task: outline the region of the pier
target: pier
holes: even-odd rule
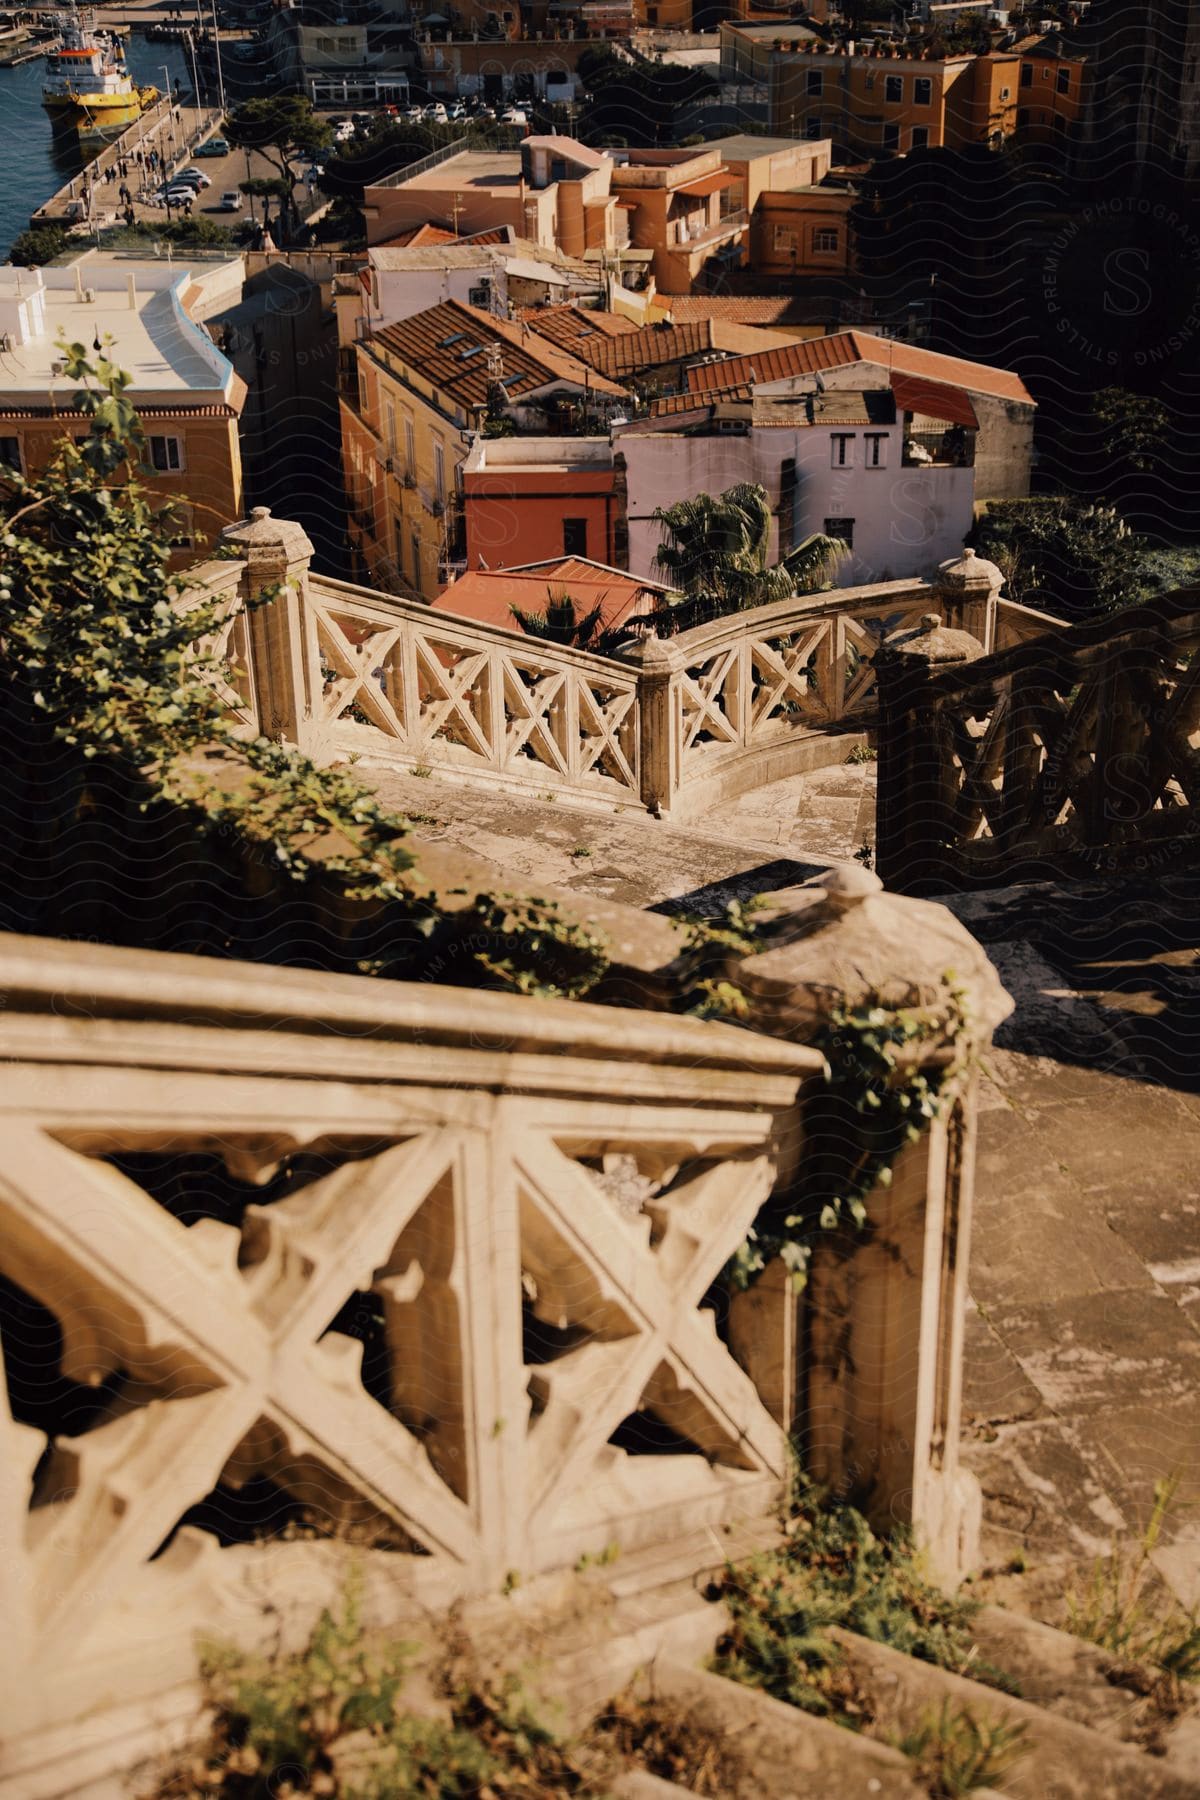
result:
[[[30,224],[35,227],[53,224],[99,228],[120,222],[122,207],[116,191],[122,163],[129,169],[125,182],[133,194],[133,208],[138,219],[165,219],[162,208],[144,206],[145,196],[192,159],[198,146],[214,133],[223,115],[219,108],[180,104],[164,97],[104,148],[90,164],[33,213]],[[144,159],[153,151],[161,158],[160,168],[152,174]]]

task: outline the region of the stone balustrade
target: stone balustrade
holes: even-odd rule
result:
[[[652,634],[605,658],[311,573],[311,546],[302,530],[261,510],[222,535],[237,561],[206,565],[195,573],[197,584],[237,585],[245,601],[277,587],[277,598],[241,619],[232,605],[219,643],[241,673],[231,678],[230,702],[267,734],[291,741],[322,762],[356,757],[368,766],[426,769],[451,779],[539,793],[590,806],[631,808],[681,820],[701,815],[715,801],[845,756],[839,733],[872,727],[877,711],[873,657],[887,638],[912,627],[934,605],[991,645],[1039,622],[999,599],[1000,573],[971,553],[945,567],[934,581],[889,582],[792,599],[732,615],[661,640]]]
[[[0,943],[0,1054],[5,1060],[0,1196],[6,1390],[5,1733],[0,1793],[29,1800],[72,1794],[194,1716],[197,1634],[258,1643],[290,1623],[301,1630],[337,1589],[348,1539],[364,1566],[370,1617],[385,1623],[400,1594],[436,1603],[573,1563],[584,1553],[670,1543],[688,1528],[768,1515],[786,1485],[791,1439],[815,1473],[861,1498],[874,1518],[910,1520],[948,1578],[972,1557],[972,1494],[957,1470],[959,1374],[975,1119],[968,1063],[953,1076],[943,1116],[872,1200],[862,1242],[830,1241],[799,1300],[775,1263],[748,1293],[730,1294],[721,1272],[768,1201],[804,1183],[809,1106],[826,1085],[815,1038],[838,1006],[938,1002],[952,967],[967,994],[972,1041],[983,1043],[1008,1003],[980,950],[942,908],[882,894],[877,879],[854,867],[772,899],[758,946],[726,971],[749,996],[749,1031],[663,1012],[680,977],[681,937],[666,920],[608,907],[621,1006],[576,1004],[15,937]]]
[[[917,631],[892,639],[878,662],[880,689],[878,866],[889,886],[916,893],[946,892],[956,887],[1144,867],[1149,857],[1162,866],[1196,854],[1200,755],[1200,590],[1186,589],[1116,615],[1069,627],[1011,608],[997,649],[931,612]]]

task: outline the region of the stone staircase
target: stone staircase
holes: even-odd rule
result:
[[[966,1376],[967,1460],[984,1486],[986,1567],[977,1588],[988,1600],[976,1627],[981,1658],[1008,1669],[1020,1685],[1020,1700],[855,1638],[844,1651],[876,1698],[880,1736],[900,1735],[941,1702],[1025,1726],[1027,1754],[1004,1788],[1032,1800],[1200,1796],[1200,1722],[1191,1708],[1175,1716],[1151,1674],[1059,1630],[1069,1588],[1082,1585],[1116,1538],[1136,1547],[1160,1480],[1177,1484],[1161,1536],[1143,1567],[1149,1599],[1200,1604],[1200,1406],[1200,879],[1167,867],[1122,883],[1044,884],[946,898],[946,903],[986,946],[1017,1006],[990,1056],[984,1087]],[[872,840],[874,765],[859,762],[774,784],[682,826],[479,793],[431,779],[386,777],[379,788],[388,803],[423,817],[417,833],[470,850],[525,887],[540,882],[656,910],[716,911],[727,900],[793,884]],[[614,1661],[565,1660],[580,1695],[626,1666],[657,1690],[744,1734],[759,1793],[915,1794],[910,1765],[884,1742],[844,1732],[702,1672],[720,1624],[696,1597],[728,1546],[683,1544],[672,1561],[625,1562],[615,1588]]]

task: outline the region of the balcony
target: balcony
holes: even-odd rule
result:
[[[681,222],[677,228],[677,237],[671,248],[683,251],[703,249],[737,236],[749,226],[750,214],[743,209],[723,215],[718,221],[697,231],[690,230]]]
[[[947,467],[968,468],[975,464],[975,434],[960,427],[948,426],[942,429],[905,432],[902,459],[903,466],[916,468]]]

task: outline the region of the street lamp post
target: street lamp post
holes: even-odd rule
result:
[[[195,42],[194,33],[189,29],[186,33],[186,38],[189,50],[193,77],[194,103],[197,110],[197,124],[200,107],[200,95],[195,48]]]
[[[212,12],[214,43],[218,89],[218,99],[221,112],[223,117],[226,110],[226,100],[219,37],[219,25],[216,0],[212,0]]]

